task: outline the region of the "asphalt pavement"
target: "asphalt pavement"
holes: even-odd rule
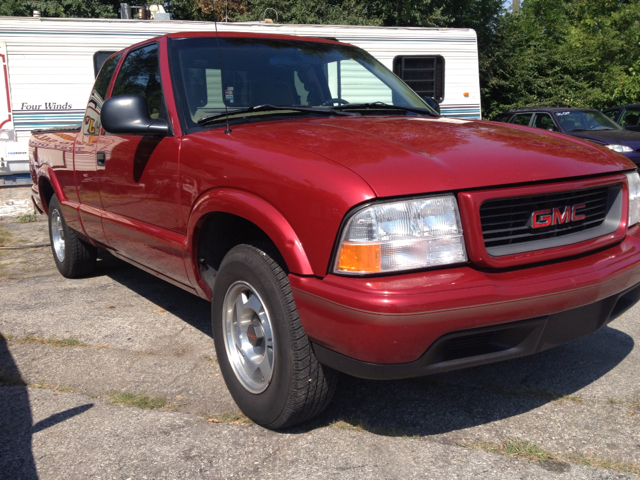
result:
[[[342,376],[334,401],[318,419],[279,433],[260,428],[241,415],[227,391],[216,360],[209,321],[209,303],[110,256],[102,255],[92,277],[69,281],[58,274],[48,247],[0,251],[0,478],[21,479],[269,478],[280,479],[640,479],[640,372],[640,305],[595,334],[534,356],[466,370],[402,381],[373,382]],[[20,224],[15,216],[0,217],[0,240],[4,230],[5,246],[19,246],[48,241],[45,219]]]

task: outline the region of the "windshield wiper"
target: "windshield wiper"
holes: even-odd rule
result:
[[[377,101],[379,102],[365,103],[352,103],[333,107],[334,110],[343,110],[352,108],[359,109],[378,109],[382,108],[389,109],[406,111],[415,113],[426,114],[433,116],[440,116],[435,112],[425,108],[413,107],[408,107],[395,105],[391,105],[383,102]]]
[[[298,106],[279,106],[268,104],[261,105],[236,110],[226,113],[222,113],[203,117],[196,122],[200,125],[204,125],[208,123],[214,122],[217,120],[236,115],[241,115],[246,113],[261,112],[267,112],[290,111],[316,113],[344,116],[360,116],[359,113],[346,112],[340,111],[334,108],[321,108]]]

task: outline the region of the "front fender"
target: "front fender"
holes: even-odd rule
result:
[[[197,238],[199,230],[205,216],[210,213],[219,212],[233,214],[253,223],[263,231],[275,245],[284,259],[290,272],[300,275],[313,275],[313,271],[303,247],[297,235],[287,220],[281,212],[263,198],[244,190],[228,188],[218,188],[205,192],[196,202],[190,214],[188,225],[188,232],[186,250],[190,253],[191,265],[188,269],[190,275],[193,275],[192,282],[196,285],[210,298],[210,288],[200,275],[197,263]]]

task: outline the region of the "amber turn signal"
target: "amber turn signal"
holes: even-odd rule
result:
[[[337,268],[339,271],[348,272],[375,273],[381,271],[381,248],[379,243],[358,244],[345,242],[342,246],[339,257]]]

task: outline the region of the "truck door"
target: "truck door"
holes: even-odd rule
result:
[[[74,149],[74,160],[75,182],[77,186],[80,205],[80,215],[84,229],[88,236],[101,243],[107,244],[102,224],[102,205],[99,186],[100,174],[104,169],[104,163],[97,158],[97,146],[100,136],[100,114],[102,106],[107,95],[110,83],[121,56],[120,54],[107,60],[100,71],[93,88],[83,119],[81,130],[77,137]]]
[[[103,225],[109,245],[119,254],[181,283],[189,284],[184,264],[182,245],[186,238],[186,229],[181,215],[178,176],[179,154],[179,140],[172,136],[165,137],[116,134],[104,134],[99,137],[97,155],[103,159],[105,169],[101,171],[100,192],[104,210]],[[117,75],[111,96],[126,94],[138,94],[144,96],[147,101],[151,118],[168,118],[159,66],[158,43],[152,43],[128,52]]]

